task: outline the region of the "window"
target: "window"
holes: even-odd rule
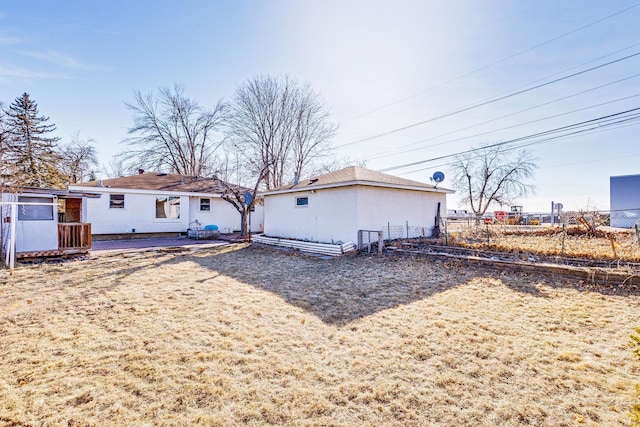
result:
[[[110,194],[110,198],[109,205],[110,208],[123,209],[124,207],[124,194]]]
[[[18,204],[18,220],[25,221],[48,220],[54,220],[54,212],[53,207],[54,199],[50,197],[24,197],[20,196],[18,200],[19,203],[34,203],[33,205],[27,204]]]
[[[161,219],[180,219],[180,197],[172,196],[156,196],[156,218]]]
[[[308,197],[296,197],[296,207],[304,207],[308,206]]]
[[[200,211],[205,211],[209,212],[211,210],[210,207],[210,199],[208,198],[201,198],[200,201]]]

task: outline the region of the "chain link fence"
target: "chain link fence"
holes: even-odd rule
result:
[[[640,208],[631,210],[563,212],[553,215],[549,213],[517,213],[505,212],[499,215],[493,214],[477,219],[474,214],[466,211],[449,211],[448,216],[442,218],[438,228],[411,223],[407,221],[403,224],[387,222],[374,232],[362,234],[359,246],[370,248],[376,245],[379,237],[377,232],[382,232],[382,238],[385,242],[413,240],[423,241],[428,244],[435,244],[480,249],[492,249],[502,251],[574,257],[589,257],[640,262]]]
[[[495,249],[503,251],[575,257],[587,257],[640,262],[640,234],[639,230],[640,208],[629,210],[565,212],[553,216],[549,213],[511,213],[485,216],[478,221],[475,216],[465,215],[458,212],[443,219],[442,232],[440,239],[434,243],[455,246],[480,249]]]
[[[433,226],[412,225],[408,221],[403,225],[399,225],[388,223],[382,228],[383,236],[384,241],[392,240],[418,238],[425,238],[432,237],[433,233]]]
[[[581,211],[565,211],[552,214],[548,212],[544,213],[519,213],[499,211],[483,215],[480,221],[482,223],[512,225],[580,225],[581,221],[594,222],[601,226],[608,226],[616,228],[622,228],[633,229],[637,226],[640,227],[640,208],[635,209],[615,210]],[[455,225],[459,228],[464,226],[469,227],[475,226],[477,221],[475,216],[472,212],[464,210],[452,210],[444,220],[450,224]]]

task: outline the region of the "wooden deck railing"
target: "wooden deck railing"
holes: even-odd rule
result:
[[[59,250],[76,249],[91,249],[91,223],[58,223],[58,244]]]

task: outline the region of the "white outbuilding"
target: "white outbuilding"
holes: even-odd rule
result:
[[[264,232],[266,236],[326,243],[345,242],[357,242],[359,230],[383,231],[384,239],[412,237],[426,237],[431,236],[439,214],[446,215],[446,195],[454,192],[448,189],[353,166],[264,192]]]

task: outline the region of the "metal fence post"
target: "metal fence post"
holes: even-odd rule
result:
[[[9,258],[9,262],[10,276],[13,276],[15,266],[16,250],[16,228],[18,216],[18,212],[17,207],[18,203],[11,203],[10,230],[10,237]]]
[[[490,246],[490,239],[488,223],[487,222],[486,227],[487,241],[487,245]]]
[[[565,247],[565,238],[566,234],[565,225],[563,222],[562,227],[562,244],[561,255],[564,255]]]
[[[447,221],[444,222],[445,230],[445,246],[448,246],[448,236]]]
[[[409,237],[409,229],[408,220],[406,220],[406,234],[408,240]]]

